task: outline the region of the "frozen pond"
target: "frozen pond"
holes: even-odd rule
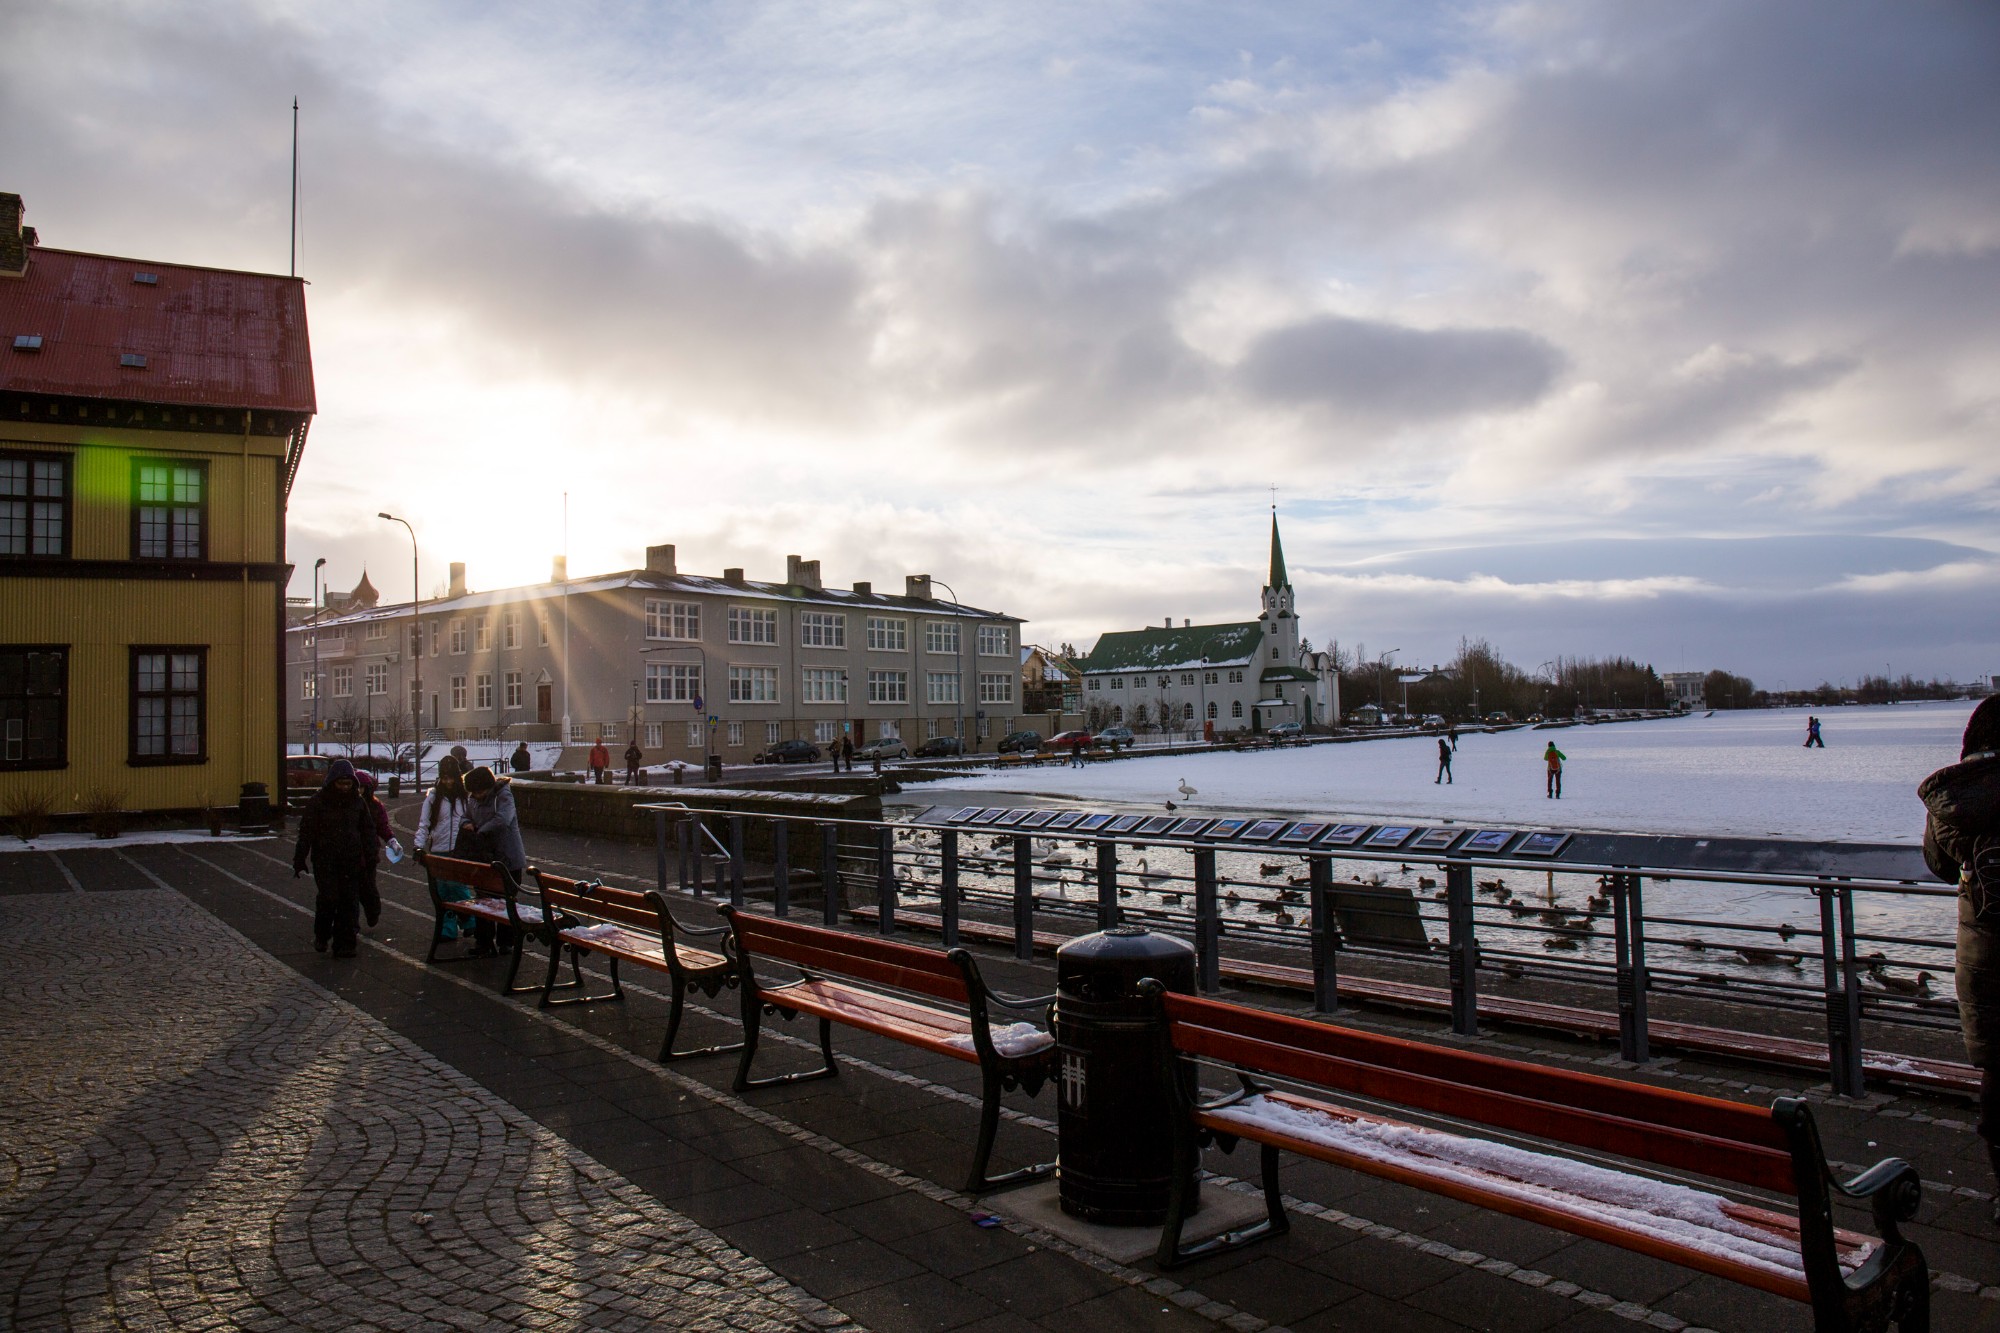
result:
[[[1450,786],[1434,785],[1438,743],[1431,737],[1121,760],[1078,769],[1057,766],[989,771],[913,789],[913,793],[988,790],[1163,808],[1169,798],[1192,812],[1263,811],[1620,831],[1768,836],[1825,841],[1919,843],[1924,819],[1914,788],[1927,773],[1955,761],[1970,702],[1834,708],[1821,713],[1826,748],[1804,748],[1805,710],[1748,711],[1546,730],[1461,734]],[[1544,796],[1542,750],[1552,740],[1567,757],[1561,803]],[[1190,801],[1177,792],[1182,780],[1198,791]]]

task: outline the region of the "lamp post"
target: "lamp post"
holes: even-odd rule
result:
[[[957,715],[955,720],[961,755],[967,751],[964,742],[964,707],[965,681],[963,667],[963,627],[961,623],[954,637],[955,649],[955,673],[957,677]],[[954,588],[943,580],[934,578],[930,580],[943,588],[950,594],[954,607],[961,606]]]
[[[1390,649],[1378,656],[1378,712],[1386,714],[1386,671],[1389,659],[1401,649]]]
[[[413,673],[413,694],[411,705],[413,726],[412,739],[412,787],[421,791],[421,737],[422,699],[421,656],[417,649],[421,631],[420,607],[421,591],[418,545],[413,529],[407,521],[386,512],[379,512],[378,518],[403,525],[412,542],[412,639],[410,656]]]
[[[321,631],[320,623],[323,618],[323,598],[321,590],[321,572],[326,562],[325,557],[316,559],[313,568],[315,612],[314,616],[312,682],[313,680],[312,737],[308,752],[317,754],[320,733],[321,715],[321,682],[319,662],[319,639]]]

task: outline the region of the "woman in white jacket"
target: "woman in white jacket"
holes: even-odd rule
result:
[[[414,844],[420,860],[430,855],[449,856],[456,845],[461,823],[465,820],[469,804],[463,784],[461,764],[455,757],[448,755],[439,759],[436,781],[419,809]],[[449,902],[473,898],[473,889],[461,882],[439,878],[439,896]],[[461,928],[471,923],[455,914],[446,914],[442,929],[443,939],[452,940],[459,938]]]

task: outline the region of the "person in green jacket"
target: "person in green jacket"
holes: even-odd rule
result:
[[[1567,756],[1551,741],[1545,749],[1544,758],[1547,773],[1546,794],[1549,798],[1561,799],[1563,764]]]

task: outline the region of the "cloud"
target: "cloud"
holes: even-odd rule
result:
[[[1346,414],[1400,423],[1527,406],[1545,393],[1563,363],[1559,352],[1542,339],[1519,329],[1461,329],[1419,330],[1380,322],[1325,316],[1267,332],[1255,342],[1237,372],[1250,393],[1279,404],[1324,406]]]

